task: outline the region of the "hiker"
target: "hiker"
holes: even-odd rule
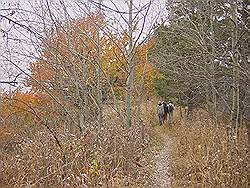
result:
[[[171,102],[173,101],[169,101],[167,104],[164,100],[162,103],[163,103],[164,109],[164,121],[166,120],[167,122],[167,118],[169,115],[169,123],[171,126],[172,120],[173,122],[173,118],[174,104]]]
[[[169,124],[171,125],[173,121],[173,117],[174,105],[172,102],[173,101],[169,101],[167,105],[168,109],[169,119]]]
[[[167,122],[167,116],[169,112],[168,105],[165,101],[161,102],[163,103],[164,111],[164,122],[166,120]]]
[[[164,122],[164,115],[165,115],[164,111],[164,107],[162,102],[160,101],[159,100],[157,107],[157,113],[159,120],[161,126]]]

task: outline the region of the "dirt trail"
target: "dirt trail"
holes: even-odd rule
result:
[[[165,188],[170,187],[171,183],[171,178],[169,172],[170,153],[171,145],[171,140],[167,134],[163,134],[163,145],[161,149],[154,158],[155,167],[153,175],[153,187],[163,187]]]

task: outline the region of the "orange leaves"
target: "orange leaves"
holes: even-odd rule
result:
[[[11,96],[11,94],[8,95],[6,94],[1,93],[1,100],[2,98],[1,105],[1,115],[0,113],[1,119],[5,120],[4,121],[4,125],[8,125],[10,121],[12,121],[15,119],[19,119],[26,122],[28,124],[32,121],[34,120],[34,116],[36,115],[36,109],[39,102],[39,97],[35,94],[31,92],[25,92],[27,93],[20,92],[18,91]]]
[[[107,79],[111,81],[117,80],[116,81],[113,86],[115,91],[122,90],[124,89],[127,77],[127,56],[128,34],[126,30],[122,32],[114,33],[111,28],[108,27],[103,15],[95,13],[91,13],[91,14],[83,18],[67,22],[62,26],[58,26],[50,36],[43,42],[42,46],[41,59],[31,64],[30,67],[33,79],[29,79],[27,83],[31,86],[33,91],[43,91],[44,87],[48,88],[54,95],[59,96],[62,89],[69,89],[73,95],[77,88],[76,83],[87,83],[86,79],[92,84],[96,84],[96,72],[97,66],[101,66],[103,72],[102,83],[106,82]],[[147,61],[147,55],[148,51],[152,46],[154,42],[154,38],[150,38],[147,42],[140,46],[136,47],[134,59],[135,63],[135,82],[139,85],[143,83],[147,84],[148,89],[153,90],[152,81],[155,75],[155,70]],[[99,44],[98,41],[98,30],[99,32]],[[97,64],[99,59],[101,65]]]
[[[33,111],[35,107],[38,103],[38,99],[40,99],[34,93],[30,92],[23,93],[18,91],[12,96],[11,101],[12,99],[10,110],[15,113],[19,113],[17,112],[23,113],[31,111]],[[7,101],[6,102],[7,104]]]
[[[93,65],[93,61],[96,61],[97,57],[97,29],[105,26],[104,18],[102,14],[91,13],[91,14],[83,18],[67,22],[62,26],[58,26],[54,31],[48,38],[43,41],[42,46],[42,51],[40,55],[41,59],[35,62],[30,65],[30,70],[32,74],[33,79],[29,79],[27,83],[31,86],[34,91],[42,90],[43,86],[50,88],[54,85],[59,83],[55,83],[60,81],[62,85],[72,79],[76,80],[82,78],[83,67],[82,69],[83,63],[89,74],[94,74],[95,68]],[[101,44],[108,43],[108,42],[103,35],[100,39]]]
[[[33,106],[37,104],[39,97],[35,94],[31,92],[28,92],[24,93],[19,91],[17,92],[13,95],[13,99],[11,99],[15,101],[19,101],[19,102],[18,106],[22,106],[21,103],[24,105]]]
[[[35,62],[30,64],[30,68],[32,79],[28,79],[27,81],[27,85],[30,86],[32,86],[32,90],[35,91],[40,90],[41,88],[41,84],[43,85],[47,82],[52,80],[53,79],[55,75],[55,71],[54,71],[52,66],[49,65],[46,61],[42,60],[39,60]]]

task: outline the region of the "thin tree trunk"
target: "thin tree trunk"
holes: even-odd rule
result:
[[[81,93],[82,91],[83,100],[81,100],[82,104],[81,105],[81,109],[79,121],[80,121],[80,128],[81,126],[83,130],[86,126],[87,118],[85,118],[89,116],[88,105],[88,96],[87,79],[87,64],[86,59],[85,61],[82,57],[81,59],[81,65],[83,81],[81,84],[81,89],[82,87]]]
[[[236,103],[237,101],[236,108],[236,115],[235,126],[236,124],[235,129],[236,127],[235,134],[236,138],[238,134],[239,121],[240,107],[240,96],[239,81],[239,70],[237,66],[236,71],[236,76],[235,74],[236,78],[236,88],[237,86],[236,91]]]
[[[146,56],[146,60],[144,64],[142,75],[140,80],[141,84],[139,88],[139,95],[137,101],[137,107],[136,109],[137,119],[140,119],[141,117],[141,105],[143,102],[143,98],[144,94],[143,96],[144,85],[144,81],[146,73],[146,66],[148,62],[147,53]],[[147,105],[146,106],[147,108]]]
[[[237,138],[238,131],[238,127],[240,108],[240,99],[239,80],[239,66],[237,44],[238,36],[237,28],[238,30],[237,15],[237,4],[235,3],[233,3],[231,13],[233,22],[235,23],[235,27],[233,31],[232,32],[232,60],[235,67],[233,68],[234,70],[234,75],[233,73],[234,79],[234,85],[233,89],[234,93],[233,97],[233,104],[234,110],[235,121],[236,122],[232,121],[233,125],[235,122],[235,138]],[[236,110],[236,115],[235,113]]]
[[[211,64],[211,79],[212,91],[213,109],[213,116],[214,124],[217,128],[218,124],[217,109],[217,98],[216,94],[215,79],[215,72],[216,70],[214,58],[215,56],[215,44],[214,40],[215,40],[214,34],[213,19],[213,5],[211,1],[210,3],[210,20],[211,38],[211,42],[212,54],[210,58]]]
[[[98,126],[101,127],[102,125],[102,118],[103,114],[102,105],[102,88],[101,84],[102,76],[100,53],[101,44],[100,41],[100,25],[97,25],[96,29],[97,35],[97,47],[96,45],[97,53],[97,65],[98,63],[97,70],[97,97],[98,111],[97,118],[98,122]],[[99,0],[98,13],[98,14],[100,17],[101,5],[102,0]]]
[[[235,77],[234,79],[235,72],[235,68],[233,66],[233,80],[232,95],[232,104],[231,111],[230,120],[232,123],[233,124],[234,115],[235,109],[235,79],[234,81]]]
[[[133,73],[134,69],[133,64],[133,34],[132,15],[132,7],[133,1],[131,0],[129,2],[129,13],[128,28],[129,32],[128,33],[129,37],[129,41],[128,58],[128,75],[126,85],[126,90],[127,88],[126,95],[126,126],[128,129],[131,125],[132,115],[132,95],[133,77]]]

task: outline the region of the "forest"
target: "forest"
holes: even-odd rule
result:
[[[250,0],[63,0],[2,0],[0,4],[0,187],[234,187],[248,187],[249,181],[248,145],[250,126],[250,89],[249,85],[250,61],[249,26]]]

